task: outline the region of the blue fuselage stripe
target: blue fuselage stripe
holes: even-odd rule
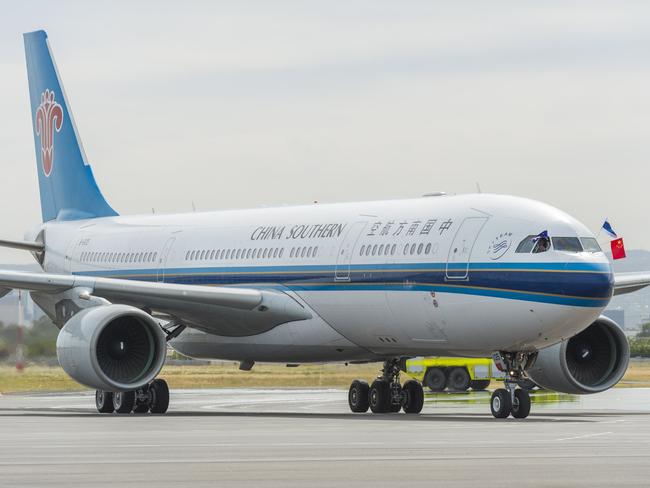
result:
[[[587,263],[470,263],[467,279],[454,279],[449,277],[464,278],[467,265],[447,268],[445,263],[394,264],[338,266],[331,265],[212,267],[177,268],[165,270],[164,282],[184,284],[236,286],[270,286],[278,284],[297,291],[364,290],[409,291],[427,291],[457,293],[587,307],[605,307],[610,300],[613,288],[613,276],[607,265]],[[135,269],[131,270],[94,270],[74,274],[151,281],[155,281],[161,277],[155,269]],[[340,280],[341,276],[348,277],[349,268],[349,279]]]

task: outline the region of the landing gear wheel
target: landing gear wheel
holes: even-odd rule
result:
[[[525,418],[529,415],[531,407],[531,400],[528,391],[521,389],[517,389],[514,393],[514,401],[512,405],[512,409],[511,414],[514,418]]]
[[[350,410],[356,413],[363,413],[368,411],[369,407],[369,392],[370,388],[367,382],[360,380],[356,380],[352,382],[349,390],[348,399]]]
[[[100,390],[96,390],[95,398],[97,411],[100,413],[111,413],[114,411],[113,402],[113,393],[108,391]]]
[[[490,404],[492,415],[496,418],[507,418],[510,414],[512,409],[510,393],[505,389],[500,388],[494,391],[492,395]]]
[[[459,391],[466,391],[470,387],[471,379],[469,374],[466,368],[459,367],[455,367],[450,371],[447,384],[450,390]]]
[[[403,408],[404,412],[408,414],[415,414],[420,413],[423,407],[424,399],[424,394],[422,386],[420,383],[414,380],[409,380],[404,384],[402,388],[405,399],[404,401]]]
[[[481,391],[487,389],[490,383],[490,380],[472,380],[470,385],[473,390],[476,391]]]
[[[165,380],[161,379],[155,379],[149,386],[151,395],[150,412],[161,414],[166,413],[169,405],[169,389]]]
[[[433,392],[439,392],[444,390],[447,384],[447,377],[444,370],[441,368],[433,367],[435,368],[428,368],[425,374],[423,383]]]
[[[115,392],[113,395],[113,407],[115,412],[120,414],[129,413],[134,409],[135,403],[136,398],[135,391],[127,391],[125,392]]]
[[[387,381],[380,379],[376,379],[372,384],[369,391],[369,407],[373,413],[385,413],[389,412],[391,407],[390,385]]]

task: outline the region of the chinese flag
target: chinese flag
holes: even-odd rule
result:
[[[612,256],[614,260],[619,259],[627,257],[626,256],[623,240],[622,237],[611,241],[611,248]]]

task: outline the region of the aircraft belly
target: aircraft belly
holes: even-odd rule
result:
[[[318,316],[308,320],[283,324],[261,334],[245,337],[231,337],[215,335],[194,329],[188,329],[170,343],[173,348],[185,355],[197,358],[232,360],[239,361],[244,360],[297,363],[306,362],[370,360],[375,356],[368,351],[358,347],[335,331]]]

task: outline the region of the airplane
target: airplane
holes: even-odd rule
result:
[[[44,31],[25,33],[24,37],[43,223],[26,232],[23,241],[3,240],[0,245],[30,252],[43,269],[42,274],[0,270],[0,295],[15,289],[25,289],[60,329],[56,344],[59,364],[76,381],[96,390],[95,401],[98,413],[165,413],[169,405],[169,387],[159,376],[168,346],[189,357],[238,361],[244,371],[260,361],[294,364],[319,362],[382,363],[380,374],[371,384],[356,379],[348,391],[349,409],[356,412],[420,414],[424,398],[422,385],[415,380],[399,381],[407,359],[416,356],[492,356],[506,374],[505,387],[493,391],[489,408],[495,418],[526,418],[532,405],[527,391],[516,387],[524,378],[555,391],[583,394],[605,391],[622,378],[629,361],[628,341],[616,323],[601,314],[613,295],[631,292],[650,284],[650,273],[614,274],[593,233],[575,218],[545,203],[508,195],[483,194],[449,195],[438,192],[412,199],[218,211],[186,214],[121,216],[103,197],[89,165]]]

